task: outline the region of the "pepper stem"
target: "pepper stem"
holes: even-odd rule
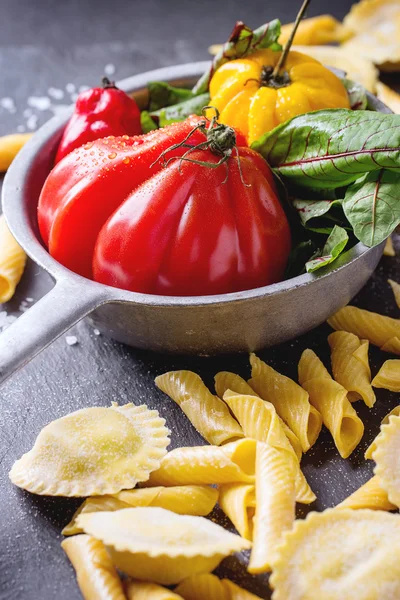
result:
[[[276,79],[279,75],[280,70],[284,67],[297,30],[306,10],[310,4],[311,0],[304,0],[302,5],[296,18],[292,31],[288,40],[285,45],[284,49],[280,57],[278,62],[275,67],[272,74],[272,78]]]
[[[112,81],[107,78],[109,77],[104,76],[102,79],[102,86],[104,89],[115,88],[116,88],[115,82]]]

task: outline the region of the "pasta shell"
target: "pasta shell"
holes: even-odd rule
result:
[[[25,267],[27,258],[26,254],[13,237],[8,227],[4,217],[2,214],[0,217],[0,303],[8,302],[13,296],[17,286],[23,274]]]
[[[186,516],[179,515],[161,508],[150,508],[131,508],[118,511],[86,514],[78,516],[78,526],[101,541],[106,545],[114,563],[119,569],[136,579],[169,585],[179,582],[188,576],[214,570],[223,557],[250,547],[250,542],[225,530],[218,525],[202,517]]]
[[[149,410],[146,406],[137,406],[130,404],[120,407],[114,403],[110,408],[99,407],[82,409],[52,422],[42,429],[32,449],[13,465],[9,475],[12,482],[19,487],[40,495],[67,496],[85,496],[117,493],[121,490],[134,487],[136,483],[146,481],[151,471],[157,469],[169,443],[168,431],[164,425],[165,421],[159,417],[158,412]]]
[[[254,396],[259,397],[258,395],[245,380],[238,375],[228,372],[219,372],[215,377],[215,383],[216,391],[219,397],[223,398],[225,393],[229,390],[236,394],[247,396]],[[285,434],[293,448],[299,461],[300,461],[302,454],[302,450],[301,445],[297,437],[281,418],[278,415],[278,418]],[[272,405],[267,402],[270,407]]]
[[[181,514],[205,516],[212,511],[218,499],[218,490],[208,486],[177,486],[168,488],[164,487],[145,488],[123,491],[115,495],[89,498],[79,507],[69,524],[62,531],[63,535],[72,535],[81,532],[76,523],[78,515],[92,512],[113,511],[125,508],[144,506],[157,506]]]
[[[393,280],[389,279],[388,282],[390,285],[392,289],[395,299],[397,305],[400,309],[400,283],[397,282]]]
[[[102,542],[88,535],[79,535],[63,541],[61,545],[72,564],[76,572],[78,585],[85,600],[126,600],[121,581],[113,564]]]
[[[231,415],[224,402],[210,392],[198,375],[190,371],[173,371],[156,377],[155,382],[158,387],[180,406],[183,411],[197,430],[210,444],[217,445],[243,437],[243,433],[238,423]]]
[[[393,392],[400,392],[400,359],[392,359],[384,362],[384,363],[375,377],[372,382],[372,385],[377,388],[382,388],[387,389]]]
[[[282,428],[280,420],[273,405],[266,401],[261,400],[259,397],[234,394],[228,390],[224,395],[224,399],[235,416],[241,425],[246,437],[254,439],[261,442],[265,442],[277,449],[283,450],[288,456],[288,461],[291,461],[293,456],[296,460],[296,498],[298,502],[305,503],[310,503],[317,499],[308,484],[300,468],[298,459]]]
[[[364,455],[366,460],[367,459],[372,459],[373,455],[373,453],[375,450],[377,446],[377,442],[381,434],[381,431],[378,435],[367,449]],[[400,414],[400,405],[399,405],[386,415],[382,421],[381,426],[381,427],[384,425],[389,423],[389,420],[392,415],[399,416]]]
[[[221,508],[231,521],[240,535],[245,539],[252,540],[253,520],[255,509],[255,486],[246,484],[226,484],[219,487],[219,497],[218,501]]]
[[[305,452],[314,444],[318,437],[322,426],[322,418],[318,411],[310,404],[307,392],[289,378],[280,374],[258,358],[255,354],[250,354],[250,361],[252,368],[252,378],[249,383],[261,398],[270,402],[274,405],[277,412],[299,439],[303,452]]]
[[[334,379],[346,389],[349,393],[349,400],[354,401],[361,398],[368,407],[372,407],[376,400],[375,394],[371,386],[371,374],[368,357],[368,352],[369,346],[368,341],[359,339],[355,334],[344,331],[336,331],[328,336],[328,340],[331,350],[331,356],[332,368]]]
[[[296,521],[294,528],[286,534],[284,540],[277,553],[270,582],[274,590],[272,598],[276,600],[396,600],[400,595],[400,516],[389,513],[364,509],[359,510],[343,509],[329,509],[321,513],[310,513],[305,520]]]
[[[295,458],[288,464],[286,453],[261,442],[257,443],[256,474],[256,510],[254,519],[253,542],[248,571],[254,574],[271,570],[272,562],[283,533],[291,528],[295,519],[295,488],[294,484],[295,472]]]
[[[347,397],[347,390],[331,378],[329,373],[316,354],[312,350],[308,349],[303,352],[298,366],[299,374],[299,382],[309,395],[310,401],[321,414],[324,424],[328,429],[342,458],[347,458],[360,442],[364,432],[364,425],[349,401]]]
[[[374,476],[352,494],[335,507],[341,509],[345,508],[356,509],[365,509],[391,511],[396,509],[396,506],[389,502],[386,491],[382,487],[378,477]]]
[[[180,593],[184,600],[260,600],[260,598],[238,586],[226,578],[221,580],[216,576],[211,574],[203,574],[194,576],[186,579],[177,586],[176,591]]]
[[[371,343],[379,347],[383,350],[400,354],[400,320],[392,318],[352,306],[346,306],[333,315],[328,321],[329,325],[337,331],[347,331],[357,336],[361,339],[367,339]],[[393,340],[397,340],[397,343],[389,343]]]
[[[153,583],[128,580],[125,585],[126,600],[182,600],[182,596],[181,596],[166,588]]]
[[[220,447],[214,446],[184,447],[175,449],[168,453],[162,460],[159,469],[153,473],[145,486],[202,485],[240,482],[247,483],[254,483],[256,442],[249,439],[244,439]]]
[[[382,487],[387,493],[389,501],[400,508],[400,416],[393,415],[389,417],[389,422],[381,426],[381,433],[375,441],[376,447],[373,453],[373,459],[376,464],[374,470],[374,474],[378,476]]]
[[[391,236],[389,236],[386,241],[383,253],[385,257],[386,256],[394,257],[396,254],[394,247],[393,240]],[[377,97],[390,107],[390,103],[386,100],[384,98],[382,93],[383,89],[386,89],[393,93],[392,90],[380,82],[377,82]],[[392,108],[393,112],[400,113],[400,104],[397,111]],[[396,93],[396,101],[400,101],[400,96]]]

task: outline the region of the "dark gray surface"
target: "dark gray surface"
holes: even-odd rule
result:
[[[79,344],[69,347],[63,336],[1,389],[0,422],[0,596],[1,600],[77,600],[81,597],[71,568],[60,547],[60,531],[77,505],[76,501],[35,497],[16,489],[9,483],[7,474],[13,462],[31,447],[38,433],[45,423],[83,406],[108,405],[111,401],[145,403],[161,412],[172,431],[172,446],[201,444],[201,438],[190,427],[178,408],[153,386],[153,376],[169,369],[188,368],[197,371],[211,384],[214,373],[221,369],[235,370],[245,376],[249,373],[246,356],[227,356],[216,359],[170,358],[134,350],[96,335],[87,322],[82,322],[69,333],[77,336]],[[242,18],[253,26],[280,13],[283,19],[293,19],[298,2],[273,2],[167,2],[93,2],[1,1],[0,42],[0,99],[8,95],[16,101],[16,113],[0,108],[0,134],[11,132],[30,117],[23,114],[29,96],[45,97],[50,86],[64,89],[67,83],[92,85],[101,76],[105,65],[112,63],[117,67],[115,77],[121,78],[157,66],[207,58],[207,45],[225,38],[235,18]],[[341,500],[369,477],[370,465],[363,462],[362,453],[377,431],[382,417],[398,403],[398,395],[378,390],[376,407],[369,411],[359,403],[355,405],[366,424],[366,432],[359,449],[346,462],[339,458],[328,435],[324,431],[317,445],[304,459],[305,473],[319,496],[315,508],[320,510]],[[303,349],[311,346],[329,365],[329,354],[326,339],[330,327],[323,326],[299,339],[259,354],[285,374],[295,377],[297,362]],[[360,306],[399,317],[387,280],[388,276],[399,279],[399,259],[383,258],[375,274],[355,302]],[[14,299],[2,309],[17,316],[20,303],[28,297],[38,299],[52,286],[48,277],[30,263]],[[265,599],[269,591],[256,579],[246,575],[240,559],[225,560],[224,571]],[[332,3],[314,1],[313,14],[333,10],[342,17],[351,3],[347,1]],[[387,356],[372,347],[370,355],[374,374]],[[52,114],[35,110],[39,124]]]

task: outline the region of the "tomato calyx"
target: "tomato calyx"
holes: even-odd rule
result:
[[[112,81],[105,76],[102,79],[102,88],[105,89],[118,89],[114,81]]]
[[[167,167],[173,160],[180,160],[179,171],[181,171],[181,165],[183,161],[191,162],[198,165],[215,169],[225,163],[226,169],[226,177],[223,183],[227,181],[229,173],[227,162],[235,151],[238,164],[239,171],[242,183],[247,187],[250,187],[243,179],[235,131],[232,127],[218,122],[219,117],[219,113],[218,109],[212,106],[205,106],[202,111],[205,118],[195,127],[189,133],[181,142],[172,146],[163,152],[161,154],[151,166],[152,166],[162,159],[163,167]],[[191,158],[187,155],[197,150],[209,150],[214,154],[221,157],[218,162],[202,161]],[[205,141],[195,145],[189,143],[191,136],[197,131],[201,132],[207,137]],[[184,156],[165,158],[168,153],[180,147],[189,148],[183,155]],[[212,109],[215,113],[211,120],[206,117],[206,111]]]

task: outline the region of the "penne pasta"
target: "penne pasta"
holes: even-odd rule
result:
[[[400,359],[392,359],[384,362],[384,363],[375,377],[372,382],[372,385],[377,388],[387,389],[393,392],[400,392]]]
[[[311,404],[321,413],[324,425],[328,428],[334,440],[336,446],[342,458],[347,458],[354,450],[362,438],[364,431],[364,426],[347,397],[347,390],[334,380],[316,354],[311,349],[306,349],[302,354],[298,367],[300,384],[308,392]]]
[[[226,372],[219,372],[215,377],[215,386],[217,394],[220,398],[224,397],[225,392],[229,390],[237,394],[248,396],[253,396],[260,397],[244,379],[234,373]],[[302,454],[302,449],[299,441],[297,437],[293,432],[279,416],[278,418],[286,436],[291,444],[299,461],[300,461]]]
[[[255,490],[254,485],[242,484],[227,484],[219,486],[219,492],[218,503],[223,511],[231,521],[240,535],[245,539],[252,540],[253,523],[253,519],[255,511]]]
[[[124,585],[126,600],[182,600],[182,596],[177,594],[165,587],[153,583],[129,580]]]
[[[389,236],[386,241],[383,253],[386,256],[394,257],[396,254],[393,243],[392,237],[390,236]],[[379,81],[379,86],[383,86],[382,85]]]
[[[33,133],[19,133],[17,134],[11,134],[0,137],[0,173],[6,172],[9,167],[16,156],[20,150],[31,137],[32,137]]]
[[[346,508],[355,509],[365,509],[391,511],[398,508],[389,501],[387,493],[382,487],[378,477],[374,476],[352,494],[335,507],[342,509]]]
[[[231,415],[224,402],[210,392],[198,375],[190,371],[173,371],[156,377],[155,382],[158,387],[180,406],[183,411],[200,434],[212,445],[219,445],[243,437],[243,433],[238,423]]]
[[[369,344],[367,340],[360,340],[355,334],[344,331],[338,331],[328,335],[328,340],[331,350],[331,359],[333,375],[334,379],[346,389],[349,393],[348,397],[350,401],[355,401],[361,398],[368,407],[372,407],[376,400],[375,394],[371,386],[371,373],[369,363],[368,354]]]
[[[381,434],[381,430],[376,437],[367,449],[364,455],[365,459],[371,459],[372,461],[373,452],[374,452],[376,448],[377,442]],[[400,405],[396,407],[386,415],[382,421],[381,426],[385,425],[389,423],[389,419],[392,415],[399,416],[400,414]]]
[[[400,354],[400,320],[392,318],[352,306],[347,306],[341,309],[328,320],[329,325],[334,329],[338,331],[343,330],[352,333],[362,339],[366,339],[373,344],[385,351]]]
[[[299,439],[303,452],[307,451],[316,441],[322,426],[322,418],[319,412],[310,404],[307,392],[292,380],[276,371],[252,353],[249,358],[252,366],[252,379],[248,382],[261,398],[270,402],[274,405],[277,412]]]
[[[256,441],[249,439],[243,439],[221,447],[215,446],[183,447],[170,451],[161,461],[160,468],[152,473],[149,479],[146,483],[146,487],[151,486],[198,485],[230,483],[240,482],[254,484]]]
[[[62,541],[61,545],[76,571],[77,581],[83,597],[86,600],[125,600],[125,596],[120,578],[114,565],[103,543],[99,540],[87,535],[78,535]]]
[[[259,397],[234,394],[228,390],[224,395],[224,399],[233,413],[240,423],[247,438],[251,438],[261,442],[267,443],[273,447],[286,453],[287,459],[291,464],[293,456],[296,460],[296,501],[303,503],[310,503],[317,499],[308,484],[300,468],[298,459],[281,426],[281,422],[274,407],[271,403],[261,400]]]
[[[25,267],[27,258],[26,254],[13,237],[8,227],[3,214],[0,218],[0,303],[8,302],[13,296],[17,286],[23,274]]]
[[[390,285],[392,289],[395,299],[397,305],[400,309],[400,283],[397,282],[391,279],[389,279],[388,282]]]
[[[250,573],[255,574],[270,571],[277,548],[282,539],[282,534],[292,528],[295,518],[295,466],[296,462],[294,458],[288,463],[286,453],[259,441],[257,445],[256,470],[256,510],[254,519],[253,542],[248,569]]]

